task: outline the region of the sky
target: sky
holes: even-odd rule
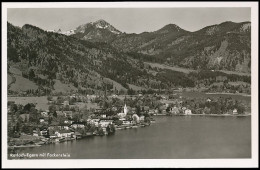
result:
[[[90,22],[94,22],[100,19],[103,19],[112,25],[117,29],[123,32],[130,33],[137,33],[155,31],[168,24],[175,24],[184,29],[190,31],[196,31],[206,26],[217,24],[227,21],[240,22],[251,21],[250,8],[232,7],[234,8],[224,7],[219,8],[77,8],[79,9],[73,8],[9,8],[7,11],[7,20],[14,25],[22,27],[25,24],[30,24],[46,30],[56,30],[60,29],[63,31],[74,29],[80,25]]]

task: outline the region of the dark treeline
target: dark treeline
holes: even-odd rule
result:
[[[251,76],[245,76],[232,74],[228,74],[218,71],[204,70],[200,70],[202,71],[194,72],[189,73],[190,78],[191,77],[195,77],[198,79],[196,80],[211,79],[215,79],[216,81],[216,77],[220,76],[225,77],[226,77],[226,80],[229,81],[233,82],[236,81],[242,81],[248,83],[252,84],[251,83]]]
[[[126,52],[127,55],[135,59],[149,62],[163,63],[165,60],[165,59],[160,57],[148,55],[143,54],[135,52]]]

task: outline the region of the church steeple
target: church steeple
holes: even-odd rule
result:
[[[127,114],[128,110],[126,105],[125,103],[124,109],[124,113]]]

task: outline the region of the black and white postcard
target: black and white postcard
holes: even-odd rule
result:
[[[115,167],[138,168],[148,167],[152,168],[163,167],[258,167],[258,2],[100,2],[74,3],[70,2],[58,3],[50,2],[48,3],[2,3],[2,148],[2,160],[4,167],[23,168],[35,167],[40,168],[88,168],[95,167],[104,168]]]

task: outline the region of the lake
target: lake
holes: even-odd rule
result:
[[[79,140],[69,142],[46,145],[35,148],[24,148],[19,150],[18,153],[30,153],[39,154],[41,153],[70,154],[70,159],[187,159],[218,158],[251,158],[251,116],[239,117],[231,116],[227,117],[221,116],[217,117],[205,116],[177,116],[167,117],[162,116],[160,117],[155,117],[156,122],[147,127],[123,130],[118,130],[115,135],[99,137],[99,136],[86,138]]]

